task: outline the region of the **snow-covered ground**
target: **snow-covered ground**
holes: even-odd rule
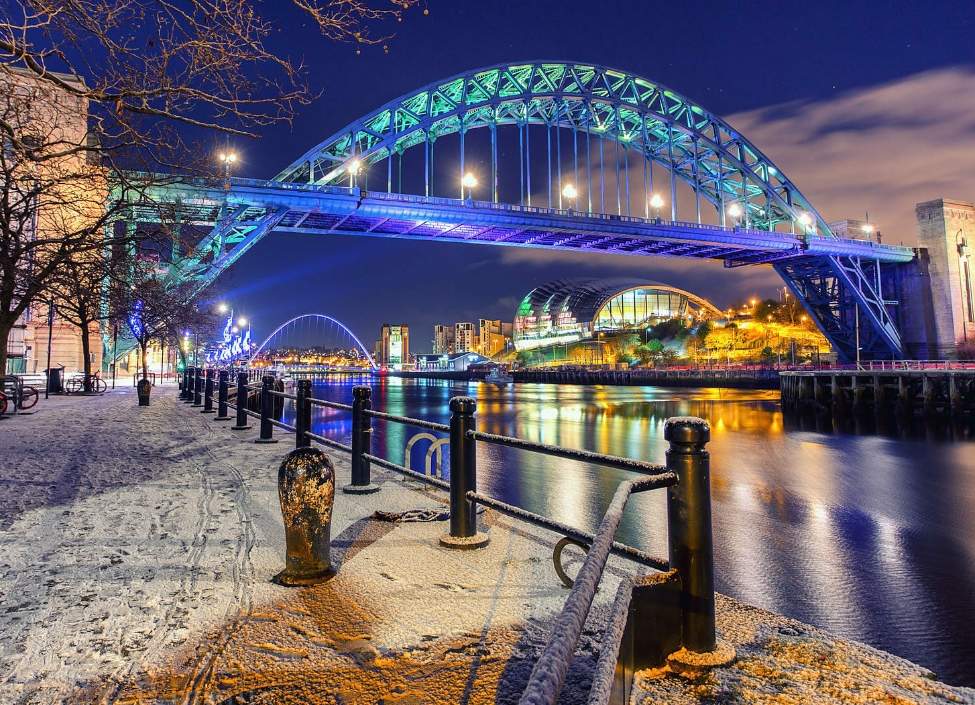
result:
[[[550,561],[556,536],[487,511],[482,518],[492,543],[477,551],[448,551],[437,546],[446,522],[390,523],[371,519],[373,512],[444,507],[445,496],[372,469],[383,490],[373,495],[337,495],[332,530],[332,559],[339,572],[328,584],[307,588],[285,588],[270,581],[284,566],[284,534],[276,486],[277,468],[294,441],[285,433],[277,445],[255,445],[256,430],[237,432],[175,399],[175,388],[155,388],[151,406],[138,408],[132,388],[100,396],[41,399],[31,415],[0,417],[0,703],[398,703],[515,703],[568,591],[561,586]],[[718,629],[738,651],[738,664],[692,680],[655,672],[642,679],[640,695],[678,702],[801,702],[820,692],[825,702],[872,702],[883,695],[891,702],[975,702],[972,691],[950,688],[926,678],[923,669],[860,645],[841,642],[803,625],[721,598]],[[637,573],[637,566],[612,558],[560,702],[585,702],[601,628],[621,578]],[[347,456],[331,450],[339,488],[351,480]]]

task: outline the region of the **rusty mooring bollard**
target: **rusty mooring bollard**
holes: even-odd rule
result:
[[[286,568],[274,578],[277,583],[288,586],[301,586],[317,584],[328,580],[336,574],[330,563],[330,532],[335,488],[334,469],[328,457],[317,448],[306,447],[293,450],[286,456],[279,469],[278,478],[279,495],[286,533]]]

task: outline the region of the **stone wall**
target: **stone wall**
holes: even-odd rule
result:
[[[957,200],[939,199],[918,204],[916,208],[918,246],[926,251],[926,261],[921,262],[930,281],[930,303],[925,307],[930,318],[925,325],[928,337],[930,357],[936,359],[956,357],[958,345],[968,341],[975,342],[975,311],[970,304],[972,295],[971,289],[970,254],[975,244],[975,204]],[[925,271],[917,270],[918,276],[925,277]],[[905,301],[907,307],[917,304]],[[917,330],[916,321],[910,329]],[[904,284],[910,286],[911,282],[905,280]]]

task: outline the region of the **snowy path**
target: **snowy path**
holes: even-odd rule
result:
[[[0,419],[0,705],[53,705],[59,703],[210,705],[335,705],[514,704],[567,594],[552,569],[551,552],[558,537],[486,511],[483,520],[492,542],[478,551],[448,551],[437,546],[444,522],[390,524],[370,519],[375,510],[442,509],[445,496],[373,470],[382,491],[371,495],[337,495],[332,528],[332,560],[339,573],[324,585],[295,589],[270,583],[284,562],[284,536],[276,485],[277,468],[294,440],[285,433],[276,445],[255,445],[256,429],[239,433],[175,399],[175,389],[154,389],[151,407],[139,407],[130,388],[99,397],[59,397],[38,403],[36,414]],[[868,647],[832,638],[817,629],[718,596],[718,631],[738,650],[737,664],[688,680],[662,670],[637,677],[638,702],[754,702],[867,703],[872,702],[975,703],[975,691],[944,686],[922,668]],[[608,606],[622,577],[638,572],[634,565],[612,558],[558,703],[585,703]],[[351,479],[347,457],[331,452],[339,488]]]
[[[344,692],[345,702],[377,702],[375,695],[385,691],[411,703],[409,692],[443,692],[438,701],[495,702],[502,671],[522,682],[530,668],[529,653],[544,641],[543,625],[566,597],[548,558],[555,538],[539,537],[492,517],[493,545],[479,552],[445,552],[436,548],[443,522],[395,525],[367,520],[374,511],[442,507],[442,499],[373,471],[384,491],[359,498],[338,494],[333,522],[333,563],[345,568],[326,586],[295,591],[269,583],[282,566],[284,549],[276,486],[277,466],[290,448],[290,435],[275,445],[253,445],[254,430],[240,434],[177,401],[172,389],[155,390],[151,407],[138,408],[131,389],[99,397],[53,398],[37,405],[37,414],[0,421],[0,585],[0,703],[120,702],[249,703],[256,692],[274,688],[279,694],[267,702],[291,702],[285,691],[298,693],[293,702],[334,702],[327,693]],[[340,487],[349,480],[348,459],[332,452]],[[592,631],[582,647],[593,655]]]

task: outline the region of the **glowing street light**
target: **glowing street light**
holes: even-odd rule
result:
[[[727,208],[727,212],[737,224],[744,212],[740,205],[737,203],[733,203]]]
[[[658,194],[654,194],[650,201],[651,208],[652,206],[654,210],[654,218],[659,220],[659,212],[660,208],[664,205],[664,201],[662,197]]]
[[[468,188],[468,200],[472,200],[472,189],[478,185],[477,178],[471,172],[467,172],[462,179],[462,186]]]
[[[218,307],[218,311],[222,313],[227,312],[229,308],[227,304],[225,303],[220,303]]]
[[[804,234],[808,234],[810,226],[813,224],[813,218],[809,213],[803,212],[798,216],[798,222],[802,225],[804,230]]]
[[[573,184],[566,184],[562,190],[562,196],[569,201],[568,210],[571,211],[576,201],[575,200],[577,196],[577,191]],[[560,200],[560,208],[562,207],[561,198]]]
[[[351,160],[347,168],[350,178],[350,187],[355,189],[357,182],[357,178],[362,169],[362,164],[358,158]]]
[[[237,157],[235,153],[231,152],[227,153],[220,153],[219,156],[220,161],[224,164],[225,172],[225,176],[229,178],[232,165],[236,162]]]

